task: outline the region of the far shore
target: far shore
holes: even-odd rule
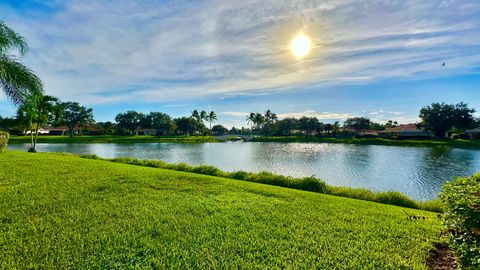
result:
[[[423,147],[447,147],[469,149],[480,149],[480,140],[444,139],[396,139],[374,138],[354,138],[316,137],[298,136],[282,137],[261,136],[253,138],[252,142],[270,142],[293,143],[338,143],[349,144],[372,145],[400,146]],[[173,136],[156,136],[148,135],[132,136],[110,135],[90,135],[76,136],[71,138],[68,136],[60,136],[44,135],[38,137],[38,143],[195,143],[218,142],[222,141],[213,136],[185,136],[181,135]],[[12,143],[29,143],[31,139],[30,136],[11,136],[9,142]],[[232,134],[232,139],[236,136]]]

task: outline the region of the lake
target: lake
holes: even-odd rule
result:
[[[298,177],[313,175],[322,179],[331,185],[365,188],[375,191],[400,191],[415,199],[424,200],[431,199],[436,197],[443,183],[455,176],[468,176],[480,170],[480,151],[474,150],[444,148],[414,147],[314,143],[280,143],[258,142],[229,142],[221,143],[184,144],[172,143],[99,144],[38,144],[38,151],[47,152],[67,152],[81,154],[95,154],[101,157],[109,158],[118,157],[133,157],[143,159],[159,159],[169,163],[185,162],[192,165],[209,164],[226,171],[243,170],[252,172],[265,171]],[[24,150],[28,149],[28,144],[10,144],[8,148],[14,150]]]

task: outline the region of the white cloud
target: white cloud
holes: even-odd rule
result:
[[[365,1],[286,1],[266,0],[186,2],[173,1],[168,3],[120,1],[114,3],[78,0],[65,2],[55,1],[49,4],[62,7],[53,14],[39,14],[28,16],[0,6],[0,13],[5,14],[7,22],[27,37],[32,49],[26,61],[43,79],[49,93],[67,99],[77,100],[90,104],[134,102],[169,102],[209,96],[252,95],[340,84],[362,84],[385,78],[422,78],[467,73],[480,63],[478,38],[480,5],[475,1]],[[293,60],[288,49],[288,40],[301,29],[312,36],[316,46],[312,55],[300,63]],[[347,115],[320,114],[324,119],[343,118]],[[440,67],[443,62],[447,62],[447,68]]]

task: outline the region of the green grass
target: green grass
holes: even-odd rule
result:
[[[211,136],[153,136],[147,135],[143,136],[128,136],[108,135],[86,136],[76,136],[72,138],[68,136],[56,136],[47,135],[38,137],[38,143],[158,143],[162,142],[183,143],[193,143],[214,142],[218,142],[215,138]],[[30,136],[11,136],[9,142],[12,143],[29,143],[31,139]]]
[[[290,137],[257,137],[252,141],[265,142],[308,142],[331,143],[359,144],[362,145],[389,145],[393,146],[434,147],[440,146],[445,147],[449,147],[471,149],[480,149],[480,140],[444,139],[395,139],[373,138],[324,138],[300,136],[294,136]]]
[[[401,193],[393,191],[383,192],[373,192],[369,190],[356,188],[332,186],[328,185],[322,180],[312,176],[310,177],[296,178],[288,176],[280,175],[269,172],[262,172],[256,173],[241,171],[228,172],[209,165],[192,166],[185,163],[172,164],[166,163],[160,160],[146,160],[124,157],[120,157],[111,159],[101,158],[96,155],[88,154],[79,156],[86,158],[100,160],[104,160],[121,163],[172,170],[208,175],[259,183],[296,189],[321,193],[382,203],[416,209],[419,209],[441,213],[443,212],[443,207],[439,200],[421,201],[416,201]]]
[[[356,269],[426,269],[425,260],[432,243],[437,240],[441,225],[434,213],[363,201],[248,182],[203,175],[80,158],[72,155],[47,153],[32,154],[6,150],[0,157],[0,269],[23,268],[90,268],[101,269],[124,268],[223,268],[245,268]],[[423,216],[427,219],[407,220],[405,211],[409,214]]]

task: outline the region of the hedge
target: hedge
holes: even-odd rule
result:
[[[458,178],[454,181],[445,184],[440,194],[440,198],[443,202],[445,206],[445,216],[444,223],[449,234],[450,244],[457,258],[463,269],[480,269],[480,173],[471,177],[463,178]]]

